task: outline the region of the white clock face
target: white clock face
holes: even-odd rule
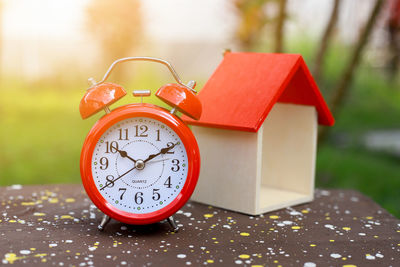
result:
[[[143,214],[160,210],[169,204],[177,197],[186,181],[188,170],[188,162],[186,150],[179,136],[167,125],[157,120],[145,117],[136,117],[120,121],[109,128],[100,138],[94,149],[91,165],[94,182],[101,195],[116,208],[130,213]]]

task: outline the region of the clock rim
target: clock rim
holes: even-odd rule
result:
[[[80,164],[81,179],[87,194],[94,204],[105,214],[116,220],[129,224],[149,224],[161,221],[173,215],[188,201],[194,190],[198,180],[200,169],[200,155],[197,142],[193,134],[189,128],[181,119],[162,108],[151,104],[144,103],[142,104],[130,104],[116,108],[98,120],[89,132],[84,141],[81,153]],[[174,200],[166,206],[156,211],[143,214],[137,214],[123,211],[115,207],[102,196],[96,186],[93,178],[91,164],[93,153],[96,145],[102,135],[117,122],[134,117],[148,117],[159,121],[165,124],[173,130],[179,137],[184,145],[187,154],[188,162],[188,170],[185,184],[182,189]]]

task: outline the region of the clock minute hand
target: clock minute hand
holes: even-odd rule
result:
[[[175,147],[178,143],[173,144],[172,146],[166,147],[161,149],[159,153],[155,154],[148,155],[150,156],[145,160],[144,159],[144,163],[145,163],[161,154],[165,154],[170,150]]]
[[[112,187],[116,181],[120,179],[127,174],[133,170],[136,169],[136,166],[132,168],[127,171],[115,179],[110,182],[107,182],[106,185],[105,185],[101,188],[99,189],[102,190],[109,186],[110,184],[111,186]]]

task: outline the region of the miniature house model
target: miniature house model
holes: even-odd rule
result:
[[[203,109],[202,117],[197,121],[184,117],[185,121],[190,124],[198,142],[202,159],[200,177],[192,200],[248,214],[254,215],[313,200],[317,141],[317,124],[332,126],[334,120],[318,88],[301,56],[292,54],[226,53],[223,60],[199,94]]]

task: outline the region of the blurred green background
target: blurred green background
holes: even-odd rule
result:
[[[173,0],[168,6],[159,1],[118,0],[114,1],[61,1],[57,4],[42,0],[42,14],[66,12],[67,16],[61,20],[53,16],[29,17],[24,21],[17,19],[28,15],[17,9],[29,2],[21,0],[2,0],[0,7],[1,24],[0,136],[0,185],[23,184],[80,183],[79,165],[80,149],[87,132],[100,117],[100,113],[85,121],[81,120],[78,108],[80,100],[88,86],[86,80],[92,76],[99,80],[113,60],[123,56],[146,55],[161,57],[171,61],[184,81],[196,79],[199,90],[222,58],[223,47],[241,51],[302,53],[336,118],[335,126],[321,133],[317,162],[317,187],[356,189],[372,198],[395,216],[400,217],[400,84],[397,67],[399,49],[398,20],[391,11],[398,1],[387,2],[381,1],[327,1],[323,4],[310,0],[302,4],[278,0],[262,1],[236,0],[199,3],[195,1],[181,2]],[[172,80],[167,71],[146,64],[142,66],[130,65],[121,67],[110,77],[109,81],[120,82],[130,92],[134,89],[155,89]],[[175,2],[178,14],[185,13],[185,23],[167,16],[158,19],[154,14],[162,15],[166,7],[171,8]],[[130,94],[112,107],[136,101]],[[351,13],[355,10],[363,11],[357,20]],[[200,24],[208,13],[211,22]],[[196,18],[191,9],[198,9],[200,18]],[[315,21],[309,20],[306,14],[315,14]],[[147,101],[160,104],[152,96]]]

